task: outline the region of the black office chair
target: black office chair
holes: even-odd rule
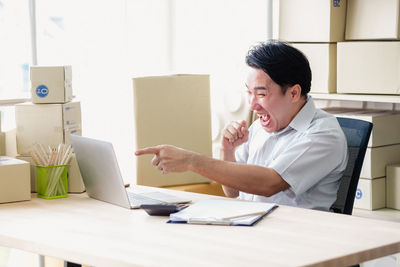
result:
[[[346,137],[347,141],[349,156],[347,166],[341,180],[336,201],[332,206],[330,210],[336,213],[341,213],[351,215],[352,213],[357,187],[364,158],[368,144],[369,138],[372,130],[373,124],[366,121],[354,119],[337,117],[337,119]]]

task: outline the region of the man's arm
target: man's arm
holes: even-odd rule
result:
[[[290,187],[290,186],[274,169],[254,165],[250,165],[213,159],[197,154],[192,157],[190,166],[191,166],[190,170],[202,175],[222,184],[231,189],[268,197],[273,195]]]
[[[246,126],[246,122],[244,120],[240,122],[236,121],[232,121],[230,124],[226,125],[222,132],[222,138],[220,154],[220,159],[224,161],[236,162],[235,153],[235,149],[239,146],[247,141],[249,132]],[[228,186],[224,184],[221,185],[226,196],[234,198],[239,196],[239,190]]]
[[[227,150],[221,149],[220,154],[220,159],[224,161],[235,162],[236,162],[235,156],[234,154],[234,150]],[[239,190],[235,189],[236,188],[229,187],[223,184],[222,185],[223,190],[225,194],[225,195],[232,198],[240,196],[239,195]]]
[[[277,172],[272,169],[254,165],[250,165],[233,162],[214,159],[194,152],[168,145],[159,145],[161,146],[151,147],[136,151],[135,155],[151,154],[155,155],[152,162],[158,169],[164,173],[175,172],[192,171],[222,184],[230,188],[254,194],[266,196],[270,196],[289,188],[289,184],[285,182]]]

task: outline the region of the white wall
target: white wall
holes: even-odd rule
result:
[[[127,182],[134,182],[134,145],[132,77],[137,76],[174,72],[183,73],[211,73],[211,87],[213,119],[215,144],[219,143],[219,133],[225,124],[232,120],[246,119],[247,113],[246,100],[243,93],[245,89],[245,56],[250,46],[266,39],[266,17],[267,7],[264,0],[239,1],[222,0],[215,1],[175,0],[36,0],[38,65],[72,65],[73,76],[72,81],[73,93],[82,104],[82,128],[84,136],[111,141],[115,147],[123,173]]]
[[[174,4],[173,21],[172,26],[174,30],[173,41],[173,57],[172,68],[177,72],[211,73],[211,100],[213,119],[214,157],[218,154],[218,146],[220,138],[219,133],[225,125],[232,120],[239,120],[246,119],[248,109],[245,96],[245,78],[246,70],[245,57],[249,48],[256,43],[266,39],[266,16],[267,8],[266,1],[260,0],[245,1],[235,0],[228,1],[224,0],[219,1],[207,0],[203,1],[187,0],[175,0]]]

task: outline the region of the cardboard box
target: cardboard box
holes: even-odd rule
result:
[[[212,155],[210,97],[210,88],[209,75],[172,75],[166,76],[141,77],[133,79],[134,101],[134,124],[137,148],[142,148],[162,144],[169,144],[194,151],[211,157]],[[163,175],[151,164],[152,155],[145,155],[140,157],[136,157],[136,170],[137,184],[152,186],[162,186],[177,185],[209,182],[209,180],[197,174],[191,172],[179,173],[174,173]],[[151,98],[151,104],[148,103]]]
[[[16,137],[16,130],[15,128],[5,132],[5,155],[10,157],[14,157],[19,154],[17,152]]]
[[[373,210],[383,208],[386,206],[386,197],[385,191],[386,187],[385,182],[385,177],[371,180],[367,179],[360,179],[358,185],[355,198],[354,204],[354,208],[364,209],[369,210]]]
[[[291,42],[337,42],[344,41],[346,8],[346,0],[304,0],[300,1],[296,0],[279,0],[279,39]]]
[[[176,190],[190,192],[205,194],[221,196],[225,196],[221,184],[215,182],[211,182],[211,183],[194,184],[186,185],[173,186],[165,187],[165,188],[173,190]]]
[[[346,21],[345,40],[379,40],[392,39],[390,40],[400,39],[400,19],[399,15],[400,7],[400,0],[348,0]]]
[[[305,54],[309,61],[312,74],[311,93],[336,93],[336,44],[322,43],[315,43],[311,44],[303,43],[293,43],[292,46],[300,50]]]
[[[399,158],[399,163],[391,165],[388,165],[386,171],[387,175],[386,186],[386,206],[389,208],[400,210],[400,160]]]
[[[32,103],[66,103],[72,100],[72,71],[71,66],[31,66],[30,70],[31,88]]]
[[[65,104],[39,104],[25,103],[16,105],[16,124],[17,128],[16,132],[17,150],[18,154],[23,155],[29,155],[31,148],[36,142],[45,145],[49,145],[55,148],[61,143],[69,144],[69,135],[71,134],[81,135],[81,113],[80,102],[70,102]]]
[[[18,155],[17,154],[16,159],[17,159],[25,161],[29,163],[30,165],[30,178],[31,192],[37,192],[37,186],[36,171],[36,167],[35,163],[31,157],[30,156]]]
[[[400,111],[376,110],[353,109],[333,108],[327,108],[323,110],[333,114],[338,117],[343,117],[362,120],[367,121],[373,123],[373,127],[369,141],[368,147],[375,147],[396,144],[400,144]]]
[[[75,154],[73,154],[71,160],[70,165],[68,169],[68,192],[71,193],[81,193],[85,191],[85,189],[80,171],[77,160],[76,159]],[[36,164],[30,156],[19,155],[15,157],[20,160],[23,160],[30,163],[30,170],[31,192],[37,192]]]
[[[0,156],[5,156],[6,154],[6,134],[4,132],[0,132]]]
[[[337,93],[372,94],[385,94],[400,95],[400,81],[399,77],[400,71],[400,41],[383,41],[379,42],[342,42],[337,44]]]
[[[363,164],[361,171],[360,177],[367,179],[372,179],[380,177],[386,176],[386,165],[394,164],[400,161],[400,144],[395,144],[397,145],[392,145],[379,147],[367,148]]]
[[[30,170],[29,163],[24,161],[9,157],[0,157],[0,203],[12,202],[16,201],[31,200],[30,174]]]
[[[6,154],[6,135],[5,133],[1,131],[1,111],[0,113],[0,156],[5,156]]]

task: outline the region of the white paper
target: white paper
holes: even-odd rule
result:
[[[276,207],[277,205],[273,203],[269,203],[245,201],[226,200],[209,199],[205,200],[202,200],[176,213],[170,214],[170,220],[174,222],[186,222],[200,224],[212,224],[235,225],[241,224],[250,225]]]

